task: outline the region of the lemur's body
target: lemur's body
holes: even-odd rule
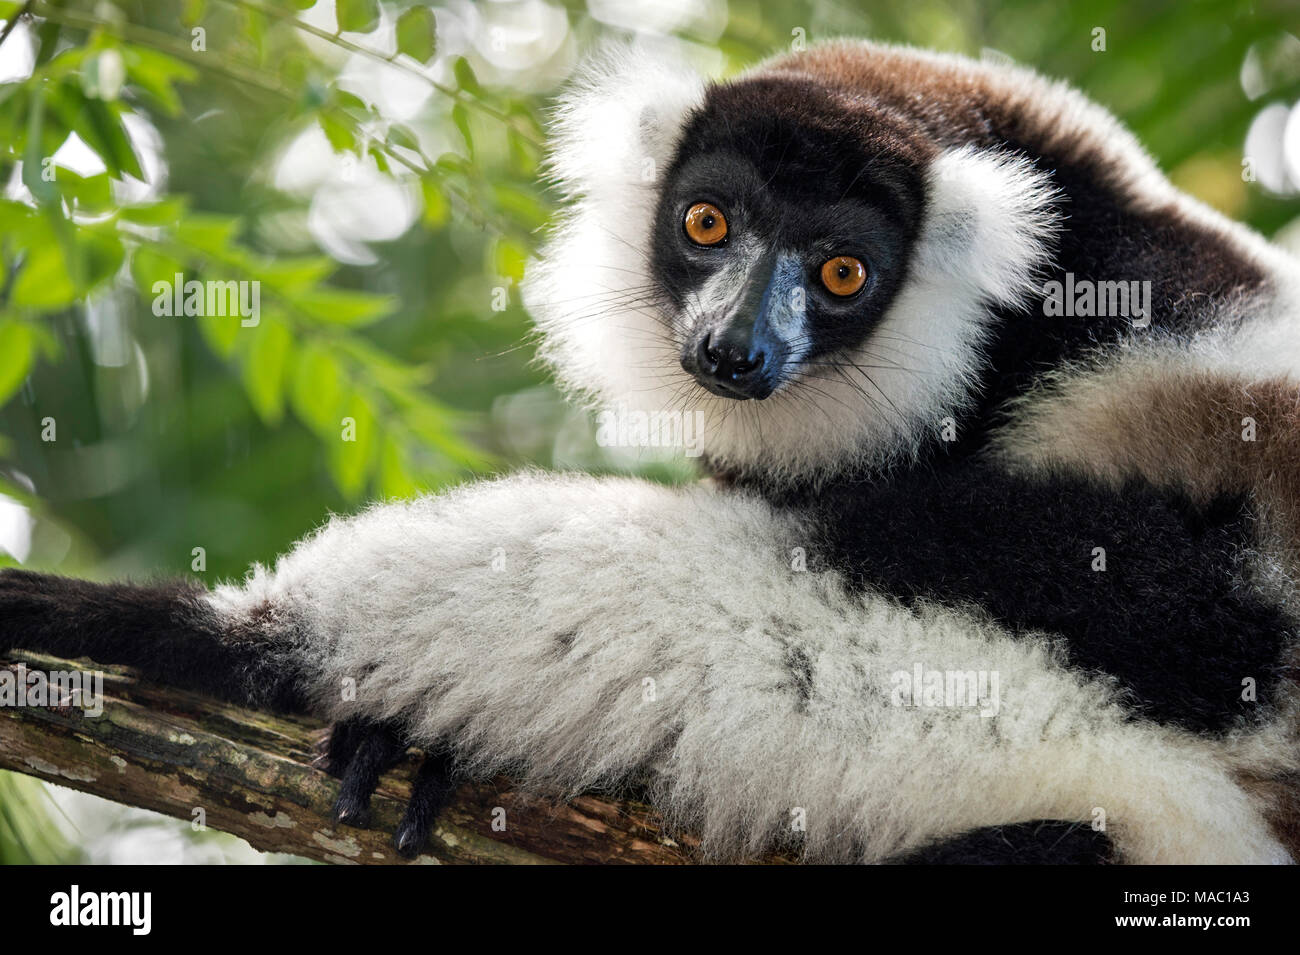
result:
[[[339,747],[352,760],[342,809],[355,813],[390,753],[407,742],[441,752],[458,773],[508,772],[564,793],[638,782],[676,824],[702,834],[705,851],[731,858],[787,843],[820,860],[948,859],[1286,861],[1296,771],[1292,585],[1299,495],[1273,470],[1300,459],[1291,377],[1300,365],[1295,261],[1176,193],[1111,118],[1076,94],[1022,71],[870,45],[840,44],[777,60],[732,83],[708,88],[681,69],[613,57],[560,113],[555,175],[576,199],[528,290],[547,354],[567,385],[615,408],[700,411],[714,487],[666,488],[631,480],[528,474],[338,519],[238,587],[147,591],[18,574],[0,576],[0,642],[112,657],[234,696],[385,728]],[[1076,282],[1150,280],[1149,314],[1068,319],[1035,313],[1043,281],[1070,273]],[[954,706],[898,706],[896,675],[923,671],[997,674],[997,715]],[[446,777],[430,771],[404,837],[421,843]],[[1151,414],[1142,414],[1099,381],[1144,388]],[[1239,440],[1244,416],[1258,419],[1257,441]]]

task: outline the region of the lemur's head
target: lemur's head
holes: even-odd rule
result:
[[[554,175],[573,203],[528,280],[524,295],[543,335],[542,353],[566,385],[608,408],[693,415],[703,424],[702,447],[715,467],[777,479],[813,477],[845,466],[882,463],[914,452],[967,403],[991,324],[990,307],[1018,304],[1043,257],[1052,226],[1049,185],[1026,162],[968,147],[946,148],[913,116],[794,69],[764,69],[729,83],[707,84],[683,65],[621,51],[601,57],[562,103],[555,126]]]

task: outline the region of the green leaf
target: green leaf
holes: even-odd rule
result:
[[[144,246],[134,249],[129,266],[132,278],[142,299],[148,302],[151,310],[155,301],[160,294],[171,297],[176,275],[185,271],[183,263],[153,248]],[[166,283],[166,289],[157,290],[154,287],[160,283]]]
[[[468,109],[463,103],[458,103],[453,106],[451,113],[452,119],[465,142],[468,155],[473,159],[474,151],[474,144],[470,129]]]
[[[281,292],[291,292],[307,290],[330,276],[335,269],[334,261],[322,256],[277,259],[260,259],[250,263],[250,272],[265,284]]]
[[[227,316],[205,315],[197,319],[200,332],[209,346],[215,353],[223,357],[231,357],[241,341],[240,334],[243,330],[238,319]]]
[[[456,58],[453,64],[453,74],[460,89],[468,93],[476,95],[481,91],[481,87],[468,60],[464,56]]]
[[[444,173],[463,175],[467,176],[472,172],[472,168],[465,158],[454,153],[448,152],[439,156],[435,163],[435,168]]]
[[[110,178],[106,172],[84,178],[71,170],[56,166],[56,185],[59,191],[66,199],[75,201],[80,211],[102,211],[112,204]]]
[[[7,402],[20,387],[30,372],[35,358],[35,335],[29,326],[15,322],[0,324],[0,406]]]
[[[379,469],[379,488],[382,498],[408,498],[419,492],[420,488],[411,477],[407,466],[405,450],[396,440],[389,436],[384,439],[380,454]]]
[[[12,200],[0,199],[0,236],[7,236],[27,228],[29,223],[34,217],[32,210],[25,204]]]
[[[45,106],[50,97],[46,96],[46,87],[42,86],[37,89],[30,102],[23,159],[22,180],[39,204],[47,205],[56,200],[57,194],[55,186],[41,175],[45,156],[52,155],[53,150],[43,154],[43,129],[45,121]]]
[[[497,241],[494,254],[494,264],[497,274],[503,277],[510,278],[516,282],[523,281],[525,265],[529,254],[527,249],[519,243],[509,237],[502,237]]]
[[[422,63],[426,63],[434,57],[436,50],[436,22],[432,11],[428,7],[419,6],[408,9],[397,20],[397,47],[399,51]]]
[[[376,382],[392,394],[404,394],[415,388],[423,387],[431,378],[431,368],[412,365],[403,362],[359,337],[348,336],[337,340],[336,345],[363,368]]]
[[[80,285],[77,292],[82,296],[96,287],[112,278],[121,266],[125,255],[125,251],[121,241],[116,235],[106,232],[84,230],[79,230],[77,246],[82,265]]]
[[[499,184],[493,187],[493,196],[499,208],[513,219],[526,231],[533,231],[545,224],[551,212],[544,202],[532,191],[508,184]]]
[[[380,21],[380,12],[378,0],[336,0],[336,14],[338,27],[341,32],[354,32],[367,33],[375,29]]]
[[[28,117],[28,93],[26,85],[17,81],[0,85],[0,155],[7,151],[10,156],[22,155],[26,141],[25,121]]]
[[[234,217],[193,213],[181,221],[177,229],[177,238],[201,251],[217,255],[228,255],[240,224]]]
[[[121,108],[115,104],[111,106],[99,100],[85,100],[85,110],[90,126],[97,132],[97,137],[107,148],[111,157],[111,162],[106,159],[106,165],[124,172],[140,180],[145,180],[145,175],[123,126],[121,120]]]
[[[11,289],[11,300],[14,305],[49,310],[65,307],[76,299],[78,291],[61,246],[50,232],[47,238],[37,242],[28,248],[24,260]]]
[[[173,225],[179,222],[186,209],[186,200],[182,197],[169,197],[154,204],[123,207],[119,213],[119,218],[125,221],[146,226],[160,226]]]
[[[65,307],[115,276],[124,259],[125,251],[121,241],[112,227],[77,227],[53,211],[47,215],[30,221],[21,236],[26,247],[24,260],[11,291],[14,305],[49,310]]]
[[[344,153],[355,153],[357,149],[357,141],[350,123],[329,111],[322,111],[318,116],[318,122],[332,148],[337,152]]]
[[[288,296],[288,300],[300,310],[311,317],[328,323],[357,326],[370,324],[391,313],[395,307],[395,301],[387,296],[364,292],[326,287],[309,290]]]
[[[163,53],[143,47],[131,45],[123,49],[128,81],[148,95],[166,114],[173,116],[180,114],[182,103],[175,87],[177,82],[192,83],[197,77],[197,71],[188,63]]]
[[[124,171],[138,179],[145,177],[121,122],[119,105],[106,103],[101,100],[87,98],[80,87],[70,80],[57,85],[50,90],[48,101],[49,108],[67,128],[75,132],[92,149],[97,153],[111,174],[119,178]]]
[[[292,337],[283,323],[272,316],[263,315],[261,324],[253,331],[251,344],[243,366],[243,378],[246,389],[257,413],[269,425],[278,424],[283,415],[287,364],[293,344]]]
[[[360,393],[353,391],[340,406],[340,417],[334,424],[333,438],[327,438],[329,445],[329,467],[336,484],[345,496],[354,499],[360,496],[374,467],[378,439],[376,419],[369,404]],[[350,419],[345,425],[344,419]]]
[[[372,111],[367,103],[355,94],[335,87],[331,94],[334,105],[343,109],[357,112],[363,115],[367,115]]]
[[[332,353],[319,344],[309,344],[299,352],[289,397],[295,413],[301,420],[315,431],[329,437],[336,436],[340,414],[339,410],[345,397],[346,373]]]
[[[448,221],[450,209],[448,201],[442,192],[439,183],[430,177],[424,177],[421,182],[421,186],[424,203],[422,218],[424,225],[430,229],[436,229],[442,227]]]
[[[252,46],[256,55],[256,62],[260,63],[266,60],[266,43],[267,17],[259,10],[250,6],[245,6],[242,11],[244,23],[242,31],[242,38]]]
[[[418,138],[410,128],[400,124],[394,123],[389,126],[386,138],[391,145],[404,148],[419,153],[420,149]]]
[[[180,18],[183,25],[188,28],[192,28],[201,22],[207,9],[207,0],[185,0]]]
[[[530,179],[535,176],[540,159],[540,152],[536,146],[529,142],[513,127],[508,127],[507,132],[508,148],[512,170],[520,177]]]

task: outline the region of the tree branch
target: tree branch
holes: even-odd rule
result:
[[[94,718],[75,706],[0,706],[0,767],[192,822],[200,809],[206,826],[238,835],[260,850],[290,853],[326,862],[372,864],[404,863],[392,847],[391,836],[408,797],[415,756],[384,778],[372,804],[372,829],[339,827],[330,817],[339,782],[311,764],[326,729],[312,721],[244,709],[184,691],[136,681],[129,670],[17,651],[0,665],[16,672],[20,662],[31,670],[103,672],[103,713]],[[420,862],[533,864],[553,862],[678,864],[692,861],[690,847],[664,835],[655,812],[636,802],[587,796],[562,804],[512,791],[507,779],[462,785],[442,814]],[[492,823],[504,808],[505,831],[494,831]]]

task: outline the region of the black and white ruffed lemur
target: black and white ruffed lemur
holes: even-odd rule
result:
[[[628,479],[528,472],[333,519],[269,567],[255,566],[241,584],[103,585],[15,570],[0,574],[0,645],[94,657],[256,705],[308,710],[339,723],[332,752],[344,775],[339,816],[358,820],[380,773],[410,744],[430,752],[397,843],[416,853],[455,780],[507,771],[523,784],[561,795],[638,785],[673,827],[699,835],[704,858],[738,860],[782,847],[810,861],[1287,862],[1300,850],[1294,578],[1300,562],[1300,263],[1173,188],[1125,128],[1079,93],[1022,68],[863,42],[836,42],[772,60],[729,82],[706,82],[680,63],[624,48],[597,56],[556,111],[552,174],[571,202],[525,286],[546,359],[572,393],[600,408],[698,415],[710,483],[674,488]],[[915,672],[996,675],[995,713],[899,693]],[[1092,307],[1047,307],[1052,287],[1095,290]]]

